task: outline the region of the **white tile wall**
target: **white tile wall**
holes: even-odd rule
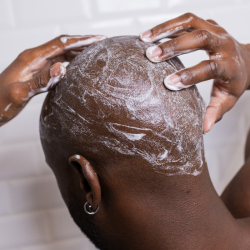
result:
[[[12,8],[11,1],[7,0],[4,0],[0,1],[0,17],[1,15],[0,23],[0,27],[1,29],[6,28],[10,28],[14,26],[13,12]]]
[[[86,19],[85,12],[83,11],[84,5],[82,0],[74,0],[68,1],[56,0],[50,1],[52,0],[42,0],[44,1],[36,0],[12,0],[15,19],[19,26],[23,26],[25,27],[29,26],[46,25],[54,25],[68,22],[68,20],[73,21],[80,21]]]
[[[19,180],[10,181],[8,185],[9,186],[10,202],[12,209],[14,213],[18,213],[30,211],[34,211],[42,209],[48,209],[63,206],[63,202],[59,192],[55,178],[52,174],[48,176],[43,176],[28,178],[23,178]]]
[[[160,0],[144,0],[142,4],[142,1],[140,0],[128,0],[124,1],[110,0],[97,0],[98,7],[99,11],[104,13],[117,12],[131,11],[149,9],[153,9],[157,8],[158,10],[161,6],[161,4]]]
[[[193,12],[197,15],[206,19],[213,18],[241,42],[250,42],[250,34],[248,27],[250,20],[250,7],[249,0],[129,0],[42,0],[0,0],[0,71],[7,67],[24,49],[42,44],[60,34],[105,34],[109,36],[126,35],[135,35],[153,26],[187,12]],[[93,246],[75,225],[63,203],[56,185],[52,172],[46,165],[39,140],[38,125],[41,107],[45,94],[35,97],[20,115],[8,124],[0,128],[0,250],[73,250],[77,249],[94,250]],[[244,140],[250,124],[250,93],[245,93],[233,110],[224,117],[205,138],[206,155],[211,176],[216,189],[220,193],[228,182],[243,163],[243,156]],[[191,66],[207,58],[205,52],[197,52],[193,54],[180,57],[186,66]],[[211,86],[211,80],[200,84],[199,90],[208,104]]]
[[[42,212],[35,212],[37,213],[21,214],[16,215],[1,217],[0,220],[0,233],[1,237],[0,244],[0,249],[7,249],[13,247],[17,247],[34,244],[40,244],[45,243],[49,240],[47,238],[45,214]]]
[[[48,210],[47,215],[50,227],[50,235],[53,240],[58,241],[73,237],[80,237],[82,236],[82,232],[80,230],[75,224],[68,211],[66,208],[60,208],[56,209]],[[64,218],[63,220],[61,219]]]

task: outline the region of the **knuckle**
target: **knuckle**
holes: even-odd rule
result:
[[[11,101],[16,104],[21,104],[23,103],[24,93],[24,92],[21,86],[22,86],[21,84],[17,83],[13,84],[12,84],[9,89],[9,93]]]
[[[45,74],[46,73],[42,73],[34,79],[34,85],[36,89],[42,89],[47,87],[47,82],[48,84],[47,78]]]
[[[217,77],[218,75],[219,70],[218,70],[219,68],[218,63],[216,61],[210,60],[208,63],[208,73],[210,78]]]
[[[205,30],[198,30],[197,33],[198,37],[200,41],[203,45],[206,45],[211,41],[212,35],[209,31]]]
[[[190,12],[188,12],[183,15],[184,19],[191,20],[192,20],[197,18],[197,16]]]
[[[175,49],[176,44],[176,40],[174,39],[172,40],[171,40],[167,42],[160,45],[159,46],[163,51],[164,54],[167,54],[173,52]]]
[[[192,80],[194,77],[193,71],[189,68],[188,68],[184,70],[181,75],[181,78],[184,83],[188,85],[192,82]]]
[[[217,25],[217,22],[212,19],[208,19],[205,21],[212,23],[212,24]]]
[[[22,61],[23,62],[27,62],[30,57],[32,53],[32,49],[27,49],[25,50],[18,55],[18,60]]]

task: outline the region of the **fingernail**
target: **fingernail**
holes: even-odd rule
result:
[[[53,65],[52,65],[50,69],[50,76],[53,77],[57,76],[58,74],[58,68],[60,67],[57,63]]]
[[[149,31],[146,31],[140,34],[140,37],[142,41],[146,42],[150,42],[152,40],[150,38],[152,34],[151,30],[147,30]]]
[[[60,69],[59,73],[57,68],[57,72],[52,73],[52,69],[54,69],[54,68],[53,66],[50,70],[50,73],[51,77],[48,83],[46,88],[44,89],[47,90],[51,89],[65,76],[66,72],[66,69],[64,65],[62,64],[60,65]]]
[[[61,63],[57,63],[53,65],[50,69],[50,74],[51,78],[59,77],[60,78],[64,77],[66,73],[66,67]]]
[[[162,53],[162,49],[159,47],[157,47],[153,49],[151,56],[151,58],[154,58],[160,56]]]
[[[159,57],[162,53],[162,49],[160,47],[156,46],[151,46],[153,47],[149,47],[146,51],[146,55],[149,60],[153,62],[158,62],[160,61]]]
[[[186,86],[182,84],[180,76],[176,75],[177,74],[174,74],[167,76],[164,81],[165,86],[169,89],[172,90],[176,91],[180,90],[184,88],[190,87],[191,86]]]

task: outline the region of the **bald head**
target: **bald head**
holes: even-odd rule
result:
[[[196,86],[177,92],[170,91],[164,87],[163,82],[165,77],[183,68],[181,62],[176,58],[160,63],[152,63],[145,56],[145,51],[151,44],[141,42],[137,37],[127,36],[112,38],[98,42],[85,50],[68,66],[66,76],[56,88],[48,96],[44,104],[41,116],[40,127],[41,138],[46,155],[51,151],[66,157],[76,153],[82,154],[89,160],[104,166],[121,165],[125,162],[141,161],[146,166],[152,167],[156,172],[171,175],[182,174],[199,175],[204,160],[203,149],[202,127],[204,110],[204,104]]]

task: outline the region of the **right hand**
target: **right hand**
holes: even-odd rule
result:
[[[107,37],[103,36],[69,36],[63,35],[35,48],[28,49],[21,53],[0,75],[0,126],[12,119],[21,111],[33,96],[53,89],[66,73],[66,68],[61,62],[70,61],[74,58],[86,47]]]
[[[241,44],[238,42],[213,20],[204,20],[191,13],[188,13],[181,16],[163,23],[141,34],[140,39],[145,42],[154,42],[164,38],[173,38],[171,40],[149,48],[146,53],[148,59],[154,62],[164,61],[173,57],[199,50],[205,50],[208,54],[210,60],[204,61],[197,65],[177,72],[167,77],[164,82],[167,88],[174,90],[179,90],[186,88],[203,81],[214,79],[210,102],[207,108],[204,121],[203,132],[206,133],[211,130],[215,122],[219,121],[227,111],[231,109],[246,89],[249,89],[250,83],[250,46]]]

